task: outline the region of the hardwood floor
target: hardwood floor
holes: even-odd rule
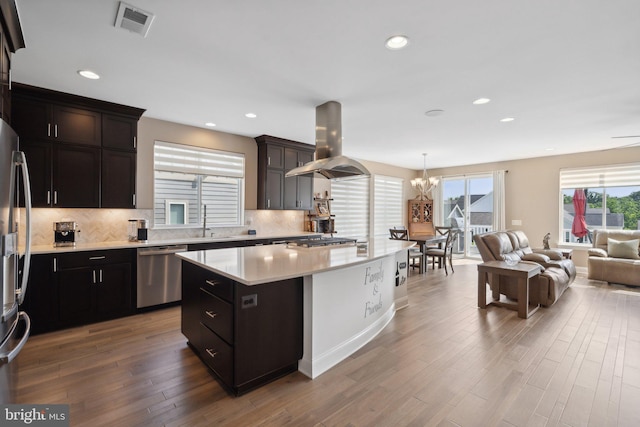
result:
[[[210,426],[214,425],[387,426],[635,426],[640,425],[640,289],[606,285],[579,277],[554,306],[541,309],[529,319],[519,319],[514,311],[496,307],[477,309],[476,265],[455,265],[455,273],[445,276],[444,269],[409,276],[410,307],[400,310],[381,334],[347,360],[312,381],[297,372],[238,398],[228,396],[188,347],[180,331],[180,308],[172,308],[108,322],[32,337],[19,357],[19,403],[69,403],[72,426]]]

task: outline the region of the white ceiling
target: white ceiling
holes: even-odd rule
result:
[[[315,137],[315,106],[332,99],[341,102],[343,115],[343,155],[422,170],[424,151],[430,168],[607,149],[640,142],[640,138],[611,139],[615,136],[640,135],[640,1],[636,0],[440,0],[321,0],[129,0],[133,6],[152,12],[156,17],[146,38],[113,26],[119,2],[114,0],[16,0],[27,46],[14,55],[12,76],[14,81],[143,108],[146,116],[201,127],[209,121],[217,124],[216,130],[254,137],[263,134],[312,143]],[[384,40],[395,33],[409,36],[410,44],[401,51],[386,50]],[[75,72],[88,68],[103,76],[99,81],[85,80]],[[426,117],[424,112],[435,109],[445,110],[440,117]],[[487,105],[471,105],[479,96],[492,99]],[[243,116],[250,111],[258,115],[254,120]],[[515,117],[511,123],[499,122],[503,117]]]

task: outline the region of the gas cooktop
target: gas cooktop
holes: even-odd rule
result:
[[[298,247],[307,248],[316,247],[339,246],[352,246],[356,244],[356,239],[344,238],[330,237],[332,238],[310,238],[287,241],[287,247]]]

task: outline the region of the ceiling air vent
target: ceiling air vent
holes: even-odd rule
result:
[[[155,15],[123,2],[120,2],[119,8],[116,16],[115,27],[122,28],[146,37]]]

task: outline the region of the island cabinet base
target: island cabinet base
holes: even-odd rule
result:
[[[244,285],[183,260],[182,275],[182,333],[188,338],[190,346],[226,388],[236,395],[242,394],[284,375],[296,371],[303,352],[303,278],[297,278],[250,286]]]

